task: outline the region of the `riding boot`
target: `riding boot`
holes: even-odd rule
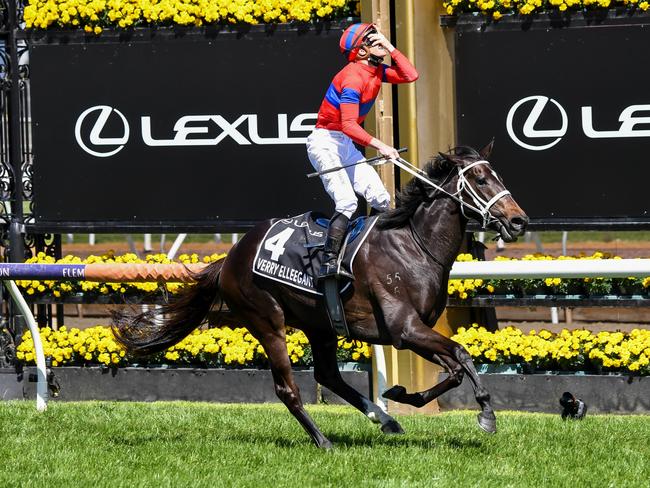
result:
[[[343,214],[336,212],[329,223],[327,235],[324,246],[324,250],[321,267],[318,278],[320,279],[334,276],[338,278],[343,277],[354,280],[354,276],[342,269],[339,270],[338,261],[341,248],[345,239],[349,218]]]

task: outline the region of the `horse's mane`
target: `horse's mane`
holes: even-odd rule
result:
[[[377,225],[381,229],[401,228],[406,225],[417,209],[423,202],[428,200],[427,191],[429,187],[417,178],[412,178],[403,190],[396,194],[396,208],[380,215]],[[440,153],[429,160],[422,169],[432,181],[440,185],[457,164],[448,157],[453,155],[464,159],[477,160],[481,159],[480,154],[475,149],[465,146],[459,146],[452,149],[447,153]]]

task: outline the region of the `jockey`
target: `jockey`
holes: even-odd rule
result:
[[[370,146],[390,160],[400,157],[396,149],[371,136],[360,126],[370,110],[383,82],[396,83],[414,82],[419,74],[406,57],[393,46],[374,24],[359,23],[349,26],[343,33],[339,45],[349,62],[334,78],[327,91],[320,107],[315,128],[307,139],[307,152],[311,163],[318,172],[363,160],[365,156],[353,145]],[[369,165],[361,164],[347,169],[328,173],[321,176],[326,190],[335,203],[335,213],[330,220],[319,277],[346,275],[351,278],[345,271],[338,271],[338,257],[350,218],[357,208],[357,198],[355,192],[361,194],[375,211],[383,211],[389,208],[390,196],[376,171]],[[394,63],[391,67],[381,63],[388,53]]]

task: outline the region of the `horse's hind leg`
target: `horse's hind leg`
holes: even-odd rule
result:
[[[292,414],[296,418],[318,447],[328,449],[332,447],[331,443],[321,432],[304,408],[300,395],[298,387],[295,382],[287,349],[284,331],[272,330],[271,326],[263,327],[263,333],[258,326],[255,330],[249,328],[262,345],[268,357],[275,385],[276,394]]]
[[[437,385],[426,391],[413,394],[408,394],[404,388],[399,386],[389,389],[383,396],[393,400],[418,406],[422,406],[452,388],[461,384],[465,372],[469,377],[475,392],[475,397],[481,408],[478,418],[479,425],[484,430],[491,433],[496,432],[496,418],[490,402],[490,396],[486,388],[482,385],[469,354],[461,345],[443,336],[422,323],[416,315],[407,318],[399,336],[394,338],[394,346],[398,349],[409,349],[427,360],[441,364],[446,367],[450,376]]]
[[[256,337],[266,352],[270,365],[277,395],[310,436],[317,446],[323,448],[331,448],[331,443],[320,431],[304,408],[299,391],[294,379],[287,349],[284,323],[285,319],[283,311],[275,299],[267,292],[254,285],[251,273],[240,270],[251,270],[250,264],[256,246],[243,246],[253,234],[249,233],[238,243],[240,252],[235,250],[230,253],[230,265],[222,268],[220,283],[221,295],[235,316],[245,323],[252,335]]]
[[[333,335],[309,337],[314,361],[314,376],[317,382],[326,387],[360,411],[375,423],[380,423],[382,432],[392,434],[400,434],[404,432],[398,422],[363,395],[346,383],[341,376],[336,360],[337,338]]]

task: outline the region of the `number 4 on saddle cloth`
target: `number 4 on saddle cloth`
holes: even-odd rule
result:
[[[269,229],[260,244],[255,257],[252,271],[258,275],[316,295],[326,295],[329,315],[336,332],[345,336],[349,335],[338,293],[346,290],[351,284],[351,280],[323,280],[324,283],[317,283],[316,278],[321,265],[324,243],[329,220],[321,214],[314,212],[309,212],[290,218],[276,220]],[[349,224],[344,244],[340,254],[339,266],[353,275],[354,258],[377,220],[377,216],[357,218]],[[332,292],[336,297],[336,304],[332,303]]]

